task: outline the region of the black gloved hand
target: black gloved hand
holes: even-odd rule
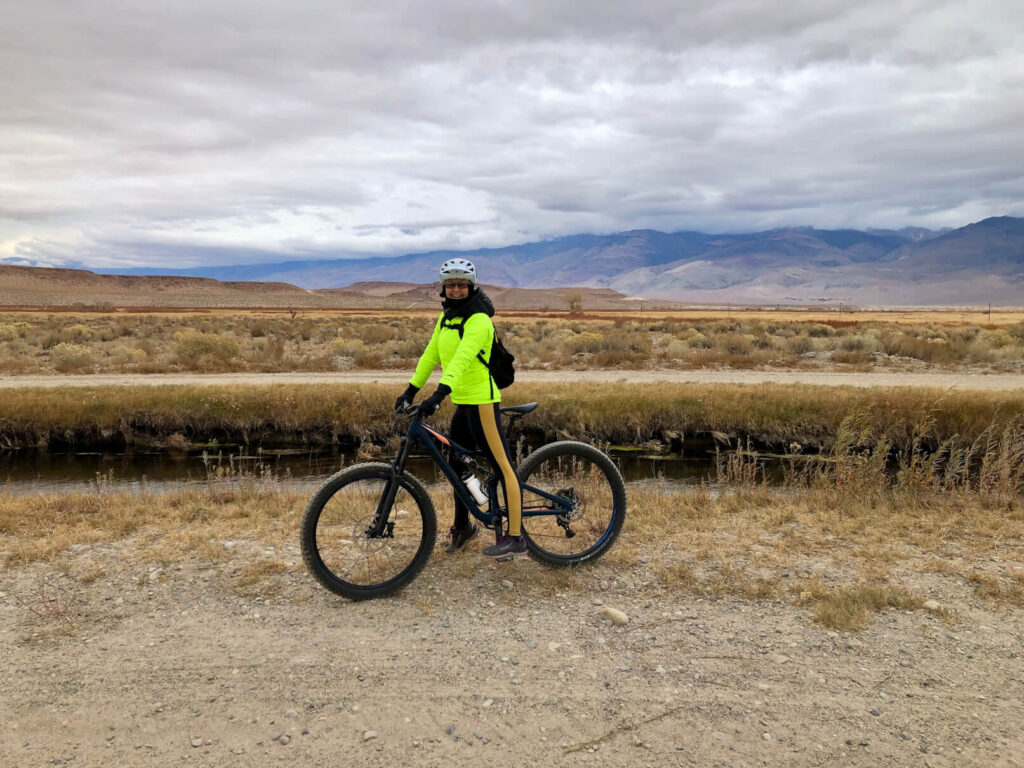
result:
[[[439,409],[442,402],[451,392],[451,388],[443,384],[439,384],[437,390],[430,396],[421,402],[418,411],[419,418],[424,419],[432,415]]]
[[[413,401],[420,388],[410,384],[402,394],[396,399],[394,409],[397,414],[412,404]]]

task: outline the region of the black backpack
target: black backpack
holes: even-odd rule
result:
[[[489,363],[484,360],[482,352],[478,352],[478,357],[488,368],[491,376],[499,389],[504,389],[514,383],[515,372],[514,363],[515,357],[504,345],[495,332],[492,345]]]
[[[493,339],[489,363],[484,357],[481,349],[476,358],[488,368],[490,375],[498,389],[505,389],[514,383],[515,372],[514,363],[515,357],[504,345],[495,331]],[[444,323],[448,327],[456,327],[460,340],[463,336],[465,325],[469,318],[463,317],[459,323]]]

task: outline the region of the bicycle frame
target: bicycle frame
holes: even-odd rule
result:
[[[439,431],[426,424],[414,414],[406,434],[402,438],[398,453],[391,463],[391,477],[378,505],[374,521],[367,532],[371,537],[384,535],[389,513],[399,487],[399,477],[405,473],[406,464],[413,445],[418,442],[425,447],[460,499],[472,515],[486,526],[500,533],[501,515],[498,500],[498,478],[492,474],[487,480],[488,510],[484,511],[469,492],[458,474],[445,457],[439,444],[444,445],[461,457],[466,457],[470,463],[475,464],[475,457],[483,456],[481,452],[468,449],[460,445]],[[549,505],[524,507],[522,511],[523,518],[545,515],[569,515],[573,510],[576,500],[545,491],[522,483],[520,488],[548,501]]]

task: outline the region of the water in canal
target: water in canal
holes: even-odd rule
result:
[[[290,449],[251,452],[237,448],[214,453],[124,452],[81,452],[53,453],[41,451],[0,453],[0,492],[15,494],[117,490],[144,493],[160,493],[217,480],[271,478],[288,488],[311,490],[341,468],[359,462],[354,453]],[[715,458],[683,458],[672,456],[638,455],[634,451],[611,454],[627,482],[661,480],[694,485],[715,477]],[[411,473],[429,482],[441,477],[427,457],[411,457],[409,467]]]

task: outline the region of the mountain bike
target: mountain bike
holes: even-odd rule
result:
[[[473,516],[498,537],[507,529],[507,514],[498,497],[499,480],[480,451],[467,449],[419,419],[414,405],[402,414],[413,416],[392,462],[361,463],[342,470],[325,481],[306,506],[301,525],[301,550],[309,572],[328,590],[356,601],[390,595],[413,580],[424,567],[434,547],[437,531],[436,510],[423,483],[405,470],[414,445],[422,445]],[[549,443],[526,456],[517,471],[522,491],[522,526],[529,555],[539,562],[560,567],[574,566],[596,559],[612,545],[622,528],[626,513],[626,488],[617,467],[607,455],[590,445],[572,440]],[[480,505],[445,456],[445,449],[476,474],[487,474],[482,484],[488,501]],[[537,402],[499,409],[512,422],[536,409]]]

